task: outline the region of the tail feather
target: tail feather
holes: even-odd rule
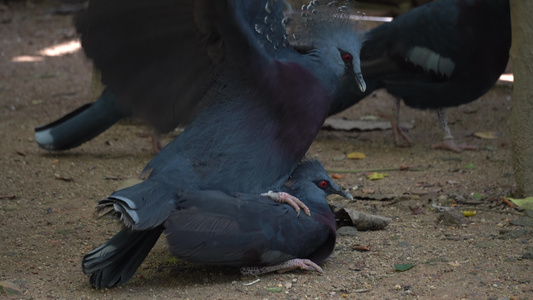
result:
[[[106,130],[120,120],[131,115],[118,106],[115,95],[109,91],[105,90],[95,103],[86,104],[57,120],[48,124],[36,127],[35,130],[35,138],[40,148],[47,150],[67,150],[78,146],[85,142],[90,140]]]
[[[91,274],[90,281],[91,285],[98,289],[109,288],[125,283],[130,279],[146,257],[157,241],[164,228],[160,226],[153,229],[144,231],[133,231],[127,228],[123,229],[107,242],[84,256],[82,263],[82,269],[85,274]]]
[[[133,186],[117,191],[107,198],[100,201],[96,211],[104,211],[108,209],[113,209],[118,217],[123,221],[125,226],[133,230],[146,230],[154,228],[162,224],[168,217],[174,208],[177,195],[174,191],[176,187],[160,183],[149,179]]]

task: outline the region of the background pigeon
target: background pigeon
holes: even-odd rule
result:
[[[409,138],[400,129],[398,120],[400,99],[407,105],[414,108],[436,110],[444,133],[444,142],[433,146],[442,147],[459,152],[463,149],[473,148],[466,145],[456,145],[447,123],[444,108],[468,103],[475,100],[484,94],[493,86],[505,69],[508,61],[511,40],[509,0],[438,0],[411,10],[396,18],[392,22],[383,24],[371,30],[361,51],[362,68],[367,86],[366,92],[359,92],[352,87],[351,94],[358,93],[357,97],[337,97],[331,107],[330,115],[337,113],[353,105],[377,89],[384,88],[398,99],[395,104],[395,114],[393,118],[393,127],[396,143],[399,134],[410,144]]]

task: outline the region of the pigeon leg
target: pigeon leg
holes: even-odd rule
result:
[[[407,144],[407,146],[411,146],[412,142],[408,135],[403,130],[400,125],[399,117],[400,111],[401,99],[396,97],[394,104],[393,111],[393,115],[390,115],[382,113],[378,114],[382,117],[390,121],[391,123],[391,128],[393,132],[394,139],[395,145],[400,145],[399,137],[401,137]]]
[[[277,265],[272,266],[260,267],[244,267],[240,269],[241,275],[259,275],[276,271],[279,273],[282,273],[293,270],[298,268],[309,271],[313,271],[315,270],[320,273],[324,273],[323,272],[322,268],[310,260],[308,259],[292,259]]]
[[[283,203],[288,204],[297,212],[297,216],[299,216],[300,208],[303,209],[304,213],[309,216],[310,216],[310,211],[308,207],[301,201],[297,198],[287,193],[283,192],[278,192],[268,191],[270,192],[260,194],[263,196],[266,196],[274,200],[279,203]]]
[[[160,135],[161,134],[152,132],[150,133],[142,132],[137,135],[144,138],[149,137],[151,141],[152,147],[154,154],[157,154],[162,150],[163,146],[160,139]]]
[[[412,146],[412,142],[408,135],[403,130],[400,125],[400,110],[401,100],[400,98],[396,98],[394,106],[394,112],[392,125],[395,142],[396,145],[399,145],[398,136],[398,135],[402,137],[406,142],[408,146]]]
[[[437,109],[437,113],[441,127],[444,133],[444,137],[442,142],[434,144],[430,147],[433,149],[444,149],[453,151],[459,153],[465,150],[477,150],[478,147],[465,144],[459,144],[459,145],[454,142],[454,138],[449,128],[446,116],[444,109]]]
[[[159,137],[159,134],[155,134],[155,133],[151,135],[151,139],[154,153],[156,154],[160,151],[162,150],[163,146]]]

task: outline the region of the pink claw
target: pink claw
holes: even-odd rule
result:
[[[316,271],[320,273],[324,273],[323,272],[322,268],[310,260],[308,259],[300,259],[292,259],[280,264],[272,266],[260,267],[244,267],[240,269],[241,275],[251,275],[255,276],[276,271],[279,273],[287,272],[298,268],[303,270],[312,271]]]
[[[303,209],[304,213],[309,216],[310,216],[310,211],[308,207],[301,201],[297,198],[287,193],[283,192],[278,192],[268,191],[270,192],[260,194],[263,196],[266,196],[274,200],[278,203],[283,203],[288,204],[297,212],[297,216],[299,216],[300,208]]]

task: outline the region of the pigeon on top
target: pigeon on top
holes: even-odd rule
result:
[[[231,76],[239,78],[239,84],[223,93],[244,93],[245,88],[251,88],[255,91],[264,90],[266,99],[279,99],[276,94],[289,94],[298,88],[294,84],[305,79],[295,75],[307,73],[324,88],[325,93],[333,94],[340,78],[349,75],[356,79],[360,73],[358,56],[362,35],[356,32],[347,18],[330,18],[330,14],[313,15],[317,25],[310,28],[315,35],[310,53],[302,55],[289,47],[283,23],[283,1],[181,1],[163,0],[153,3],[145,0],[97,1],[90,2],[88,10],[77,18],[76,25],[85,52],[102,74],[102,82],[116,94],[120,103],[125,103],[135,117],[141,117],[161,131],[170,131],[181,123],[189,123],[204,106],[216,97],[206,96],[211,91],[220,90],[224,80]],[[349,52],[351,61],[344,62],[340,51]],[[296,78],[282,78],[294,74]],[[311,87],[313,82],[309,81],[306,85]],[[320,17],[327,20],[322,23]]]
[[[484,94],[493,86],[505,69],[508,61],[511,42],[510,11],[508,0],[437,0],[411,10],[395,18],[392,22],[383,24],[369,31],[366,35],[367,39],[361,51],[362,70],[368,87],[363,94],[352,87],[349,95],[360,94],[353,97],[337,97],[331,106],[330,115],[337,113],[351,106],[377,89],[384,88],[397,98],[393,124],[393,128],[410,143],[409,138],[400,129],[398,119],[400,99],[408,106],[421,109],[437,109],[439,119],[444,132],[444,142],[433,146],[442,147],[458,152],[470,146],[455,144],[447,123],[444,108],[458,106],[475,100]],[[396,142],[399,137],[395,134]]]
[[[170,128],[177,122],[192,121],[182,133],[165,147],[149,162],[144,171],[146,181],[118,191],[101,201],[101,205],[110,204],[121,217],[128,230],[118,234],[129,236],[131,231],[135,237],[155,241],[164,223],[175,209],[176,201],[184,191],[216,190],[233,197],[238,193],[257,195],[270,191],[278,192],[294,171],[315,138],[329,110],[341,81],[352,81],[364,91],[364,82],[361,76],[359,58],[362,37],[343,10],[326,5],[311,4],[301,15],[313,20],[308,28],[312,37],[306,52],[297,52],[288,44],[283,23],[283,0],[246,1],[198,0],[194,1],[146,0],[91,0],[87,11],[77,21],[83,48],[101,72],[103,82],[132,112],[162,130]],[[138,268],[129,260],[124,268]],[[260,22],[269,25],[262,30]],[[145,250],[127,248],[133,252]]]
[[[217,190],[200,190],[180,192],[173,200],[170,214],[166,220],[152,228],[141,230],[136,230],[126,227],[107,242],[84,256],[82,265],[84,273],[91,275],[90,282],[95,288],[108,288],[125,283],[130,279],[148,254],[162,232],[165,233],[171,254],[182,260],[213,265],[221,265],[241,268],[241,274],[257,275],[274,271],[285,271],[298,268],[323,272],[319,266],[332,252],[335,244],[336,236],[335,218],[331,209],[326,201],[326,197],[331,194],[339,194],[350,199],[354,199],[332,181],[318,160],[306,160],[298,166],[287,183],[279,189],[297,197],[311,210],[311,215],[302,214],[298,216],[290,205],[277,203],[268,197],[251,194],[237,194],[233,196]],[[117,199],[109,199],[101,202],[100,209],[105,210],[121,204]]]
[[[283,1],[234,1],[230,4],[235,12],[232,21],[225,23],[230,26],[231,35],[215,28],[223,23],[212,18],[226,8],[219,9],[205,1],[159,1],[155,4],[148,4],[144,1],[113,1],[109,3],[97,0],[90,4],[90,9],[76,18],[76,24],[85,52],[102,72],[103,82],[109,88],[90,108],[79,115],[80,109],[56,121],[36,128],[36,139],[40,147],[49,150],[64,150],[78,145],[97,135],[122,118],[134,116],[142,118],[159,132],[167,132],[179,125],[189,123],[214,97],[205,95],[212,92],[217,93],[228,74],[245,81],[234,88],[238,91],[250,85],[255,92],[265,88],[266,99],[282,96],[287,99],[298,90],[292,87],[306,81],[306,86],[313,86],[319,83],[330,96],[334,94],[340,82],[353,82],[360,89],[365,89],[365,83],[361,75],[358,56],[363,36],[356,31],[356,25],[346,17],[349,12],[345,6],[320,5],[315,1],[300,12],[300,18],[305,18],[308,27],[305,34],[314,36],[299,54],[289,47],[284,26],[287,22],[280,7],[290,10],[290,6]],[[83,121],[75,120],[92,116],[97,119],[99,114],[106,116],[106,126],[83,128]],[[250,47],[249,55],[238,56],[239,43]],[[313,75],[310,81],[300,76],[297,65]],[[240,37],[233,46],[228,39],[236,32]],[[268,65],[272,66],[272,72],[266,74],[261,68]],[[146,10],[157,14],[159,18],[146,14]],[[283,62],[278,69],[272,62]],[[292,73],[296,78],[284,78]],[[255,62],[250,65],[247,58]],[[237,91],[223,91],[232,94]],[[103,99],[107,105],[100,105]],[[327,106],[327,101],[319,104]],[[318,112],[316,118],[322,118]]]
[[[208,45],[230,54],[219,63],[221,68],[213,79],[202,100],[209,103],[186,129],[151,160],[146,167],[144,173],[149,175],[145,182],[113,193],[110,198],[121,199],[128,213],[136,216],[129,225],[135,230],[148,228],[166,219],[176,192],[184,189],[193,190],[220,190],[226,193],[242,192],[259,194],[280,186],[286,181],[306,152],[317,134],[326,116],[337,85],[340,80],[355,80],[359,72],[357,56],[360,45],[355,44],[357,33],[352,26],[346,27],[344,34],[337,30],[321,37],[331,39],[331,45],[322,40],[322,47],[313,49],[310,54],[300,54],[288,47],[275,49],[271,41],[260,43],[262,36],[240,14],[253,8],[265,15],[281,13],[282,1],[264,1],[260,7],[256,7],[259,2],[214,1],[203,10],[188,12],[205,23],[199,23],[198,29],[221,28],[217,31],[209,32],[210,40],[219,35],[215,45]],[[132,26],[118,26],[131,19],[139,29],[144,27],[135,13],[127,14],[131,4],[133,8],[142,8],[142,15],[152,16],[155,20],[146,20],[147,25],[160,24],[165,13],[173,9],[181,10],[186,6],[174,1],[121,1],[91,1],[85,18],[87,31],[99,37],[112,33],[114,29],[104,32],[91,30],[92,16],[99,21],[97,28],[105,27],[99,13],[116,16],[109,19],[110,27],[128,28]],[[265,46],[273,47],[268,51],[285,58],[276,59],[266,53]],[[83,46],[87,46],[89,38],[82,33]],[[210,17],[200,18],[197,14],[214,14]],[[343,19],[333,18],[332,22],[347,22]],[[347,39],[338,38],[336,34],[348,35]],[[104,81],[106,77],[106,68],[101,68]],[[229,40],[220,40],[225,34]],[[152,215],[156,209],[161,215]],[[261,20],[265,17],[255,16]]]

